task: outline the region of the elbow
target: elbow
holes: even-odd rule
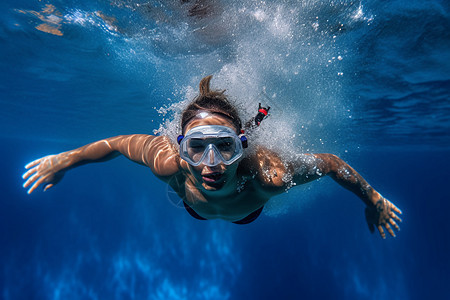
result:
[[[320,171],[322,176],[327,175],[331,175],[329,176],[335,177],[339,176],[340,170],[345,163],[337,156],[333,154],[325,153],[323,154],[314,154],[317,160],[316,167],[318,171]]]

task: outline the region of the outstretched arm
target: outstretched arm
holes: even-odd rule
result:
[[[366,180],[351,167],[337,156],[330,154],[318,154],[308,155],[304,154],[289,166],[293,169],[294,176],[293,181],[297,184],[302,184],[319,178],[326,175],[330,176],[338,183],[345,188],[351,191],[359,197],[366,205],[366,220],[372,233],[376,226],[383,238],[385,238],[385,233],[383,227],[385,227],[390,234],[395,237],[392,227],[398,230],[400,229],[395,221],[402,221],[397,215],[402,212],[392,203],[385,198],[368,184]]]
[[[44,191],[53,186],[61,180],[65,172],[70,169],[87,163],[107,161],[121,154],[133,161],[150,167],[154,174],[163,179],[164,179],[178,172],[178,156],[176,151],[167,137],[160,136],[158,137],[140,134],[125,135],[104,139],[84,146],[77,149],[65,152],[55,155],[49,155],[34,161],[25,166],[28,171],[23,175],[23,179],[27,180],[24,184],[25,189],[30,186],[28,193],[33,192],[39,185],[44,184]]]

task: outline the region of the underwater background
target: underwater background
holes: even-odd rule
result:
[[[0,2],[0,153],[2,168],[0,206],[0,299],[450,299],[450,240],[448,178],[450,139],[450,7],[449,1],[219,1],[133,1],[129,0],[97,1],[16,1],[8,0]],[[58,185],[43,193],[40,189],[29,195],[22,189],[24,165],[38,157],[69,150],[112,135],[139,133],[177,135],[180,110],[195,96],[200,78],[213,73],[212,88],[223,89],[240,109],[244,120],[255,114],[258,103],[272,106],[271,113],[250,142],[261,143],[284,154],[294,152],[335,153],[356,169],[372,186],[404,211],[397,237],[384,240],[368,231],[364,216],[364,205],[358,198],[328,178],[294,188],[270,201],[256,222],[242,226],[218,220],[200,222],[186,213],[171,190],[152,175],[149,169],[120,158],[71,170]]]

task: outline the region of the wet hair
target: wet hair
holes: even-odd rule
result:
[[[239,134],[242,126],[240,117],[237,110],[228,100],[224,94],[225,90],[221,91],[213,90],[210,89],[210,82],[212,75],[205,77],[200,81],[199,88],[199,94],[187,107],[182,113],[181,120],[181,125],[182,131],[184,134],[184,129],[188,123],[198,115],[198,113],[203,111],[219,115],[226,118],[232,122],[236,129],[237,134]]]

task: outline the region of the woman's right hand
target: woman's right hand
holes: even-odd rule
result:
[[[71,164],[69,157],[69,153],[65,152],[60,154],[54,155],[49,155],[36,160],[26,165],[25,168],[30,170],[23,174],[22,178],[27,181],[23,185],[24,188],[28,188],[31,184],[32,186],[28,189],[28,194],[32,193],[39,185],[44,184],[44,191],[52,187],[56,184],[63,178],[64,174],[67,169]]]

